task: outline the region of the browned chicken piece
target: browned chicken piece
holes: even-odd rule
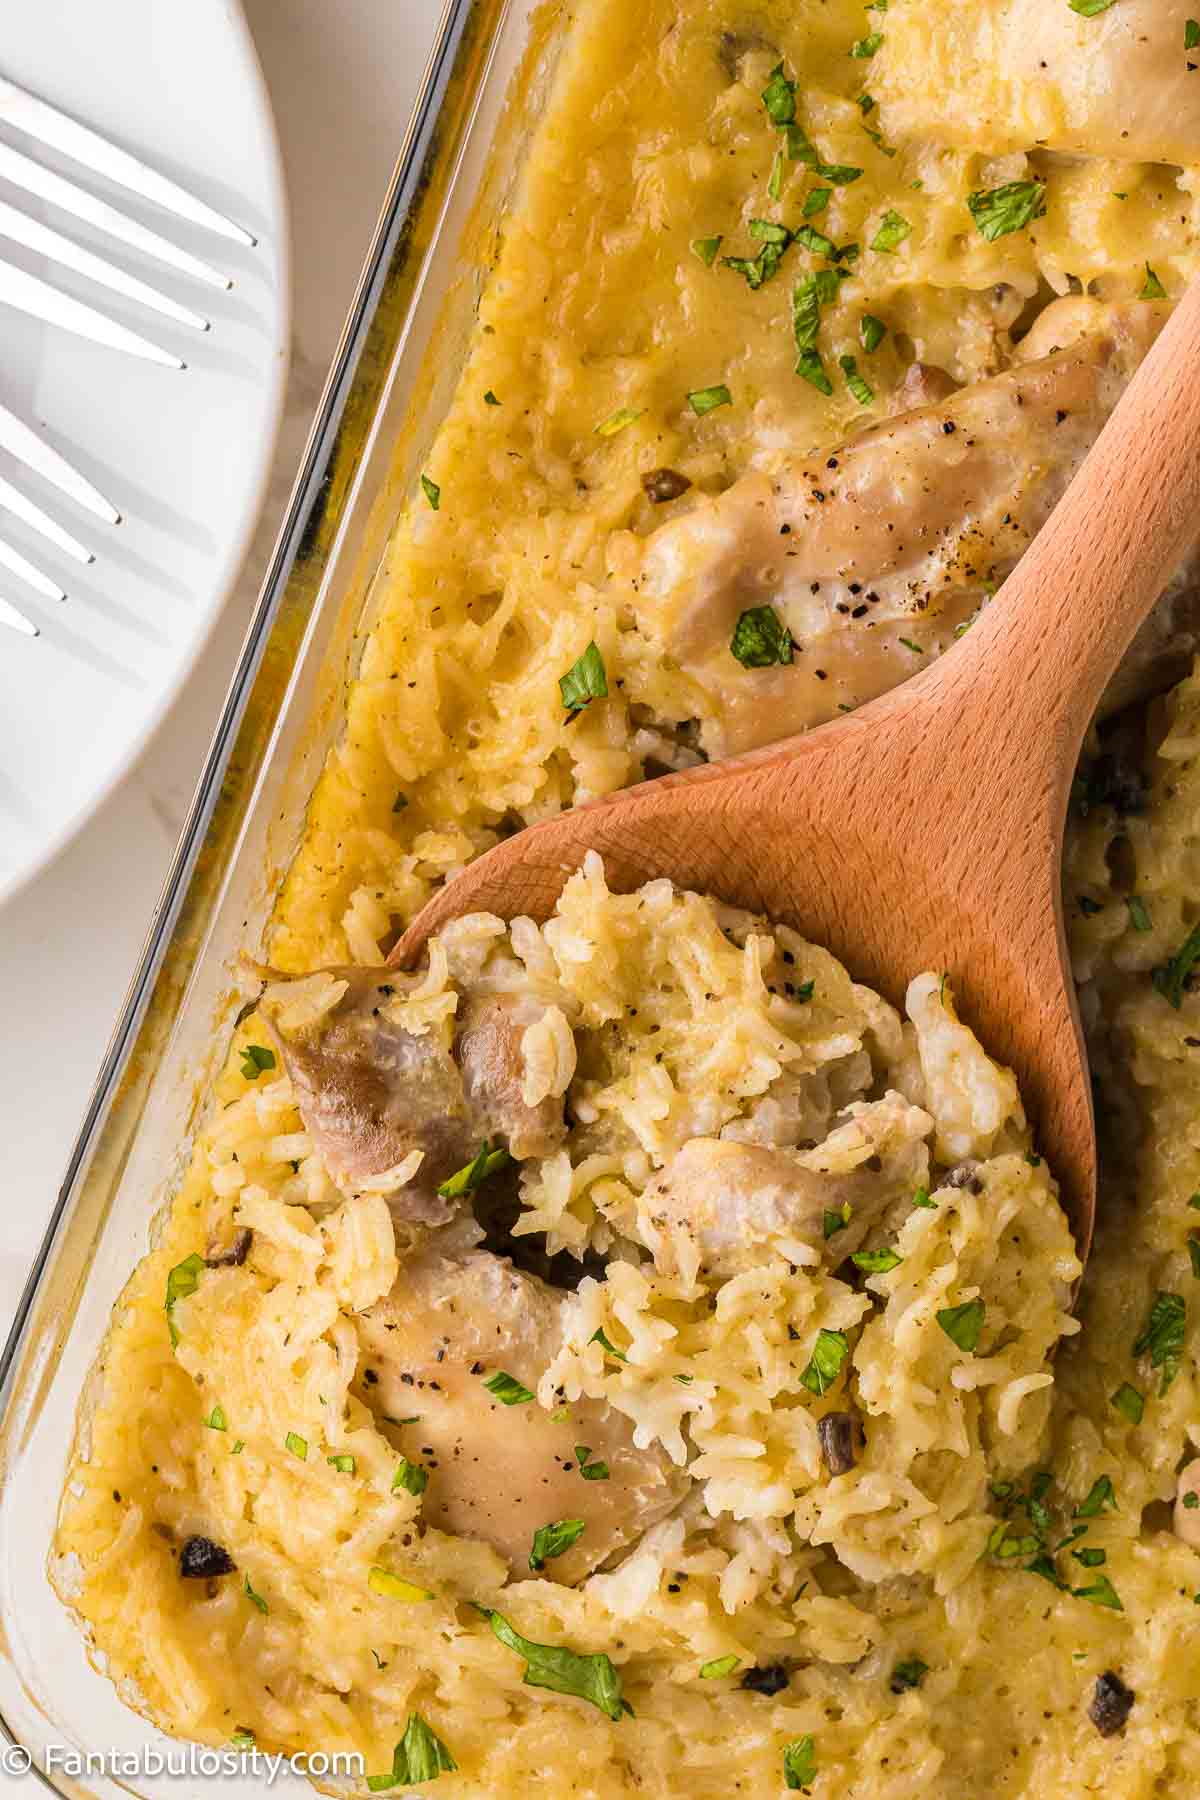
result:
[[[549,1097],[532,1107],[521,1098],[524,1069],[521,1044],[524,1031],[544,1018],[545,1006],[526,995],[495,994],[478,997],[467,1003],[456,1046],[468,1108],[474,1116],[487,1122],[487,1135],[501,1135],[515,1159],[549,1155],[566,1135],[562,1097]]]
[[[393,970],[346,967],[320,972],[345,987],[337,1003],[309,1024],[287,1023],[296,983],[277,981],[266,989],[259,1007],[278,1040],[305,1126],[333,1181],[345,1188],[358,1188],[398,1167],[416,1149],[424,1155],[415,1177],[388,1197],[398,1218],[431,1225],[445,1223],[462,1202],[439,1197],[436,1188],[473,1159],[485,1139],[501,1139],[517,1158],[547,1153],[565,1134],[561,1100],[528,1109],[521,1100],[521,1034],[544,1011],[537,1003],[490,996],[472,1003],[451,1054],[434,1031],[414,1035],[392,1016],[392,1008],[421,978]]]
[[[1127,160],[1187,164],[1200,160],[1200,97],[1195,54],[1185,52],[1185,26],[1196,11],[1194,0],[1125,0],[1087,16],[1061,0],[971,0],[973,4],[930,6],[927,0],[892,0],[883,45],[871,68],[871,91],[881,103],[883,129],[888,138],[929,137],[994,155],[1038,146]]]
[[[484,1540],[508,1560],[516,1576],[528,1576],[533,1533],[542,1525],[580,1519],[585,1527],[575,1546],[537,1572],[570,1585],[633,1543],[681,1500],[688,1481],[659,1450],[637,1451],[631,1422],[602,1402],[583,1399],[549,1413],[533,1399],[507,1404],[485,1384],[495,1376],[509,1376],[531,1394],[561,1346],[567,1295],[516,1269],[507,1260],[471,1247],[453,1226],[405,1264],[390,1295],[358,1319],[367,1401],[391,1419],[416,1418],[400,1432],[403,1454],[429,1472],[422,1510],[426,1522],[449,1533]],[[584,1477],[583,1464],[608,1466],[608,1478]]]
[[[1016,562],[1063,493],[1164,321],[1168,309],[1144,302],[1122,307],[1074,297],[1049,306],[1027,339],[1012,370],[879,425],[828,454],[786,457],[773,473],[751,472],[719,496],[706,497],[641,541],[625,533],[613,544],[612,574],[629,583],[631,604],[649,640],[696,679],[713,704],[701,727],[703,747],[713,757],[744,751],[815,726],[892,688],[945,649]],[[771,606],[788,626],[795,648],[790,664],[744,667],[730,647],[741,614]]]
[[[681,1265],[695,1255],[701,1273],[727,1277],[760,1261],[771,1238],[798,1238],[837,1265],[858,1249],[895,1200],[901,1187],[910,1206],[913,1183],[907,1158],[903,1168],[836,1174],[820,1173],[801,1165],[795,1152],[728,1140],[695,1138],[684,1145],[642,1193],[637,1204],[638,1233],[651,1250],[660,1273],[672,1279],[687,1272]],[[843,1224],[830,1234],[826,1229],[826,1215],[839,1215]]]

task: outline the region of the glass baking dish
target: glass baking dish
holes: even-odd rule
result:
[[[179,1177],[240,1004],[238,954],[258,948],[282,872],[295,850],[315,778],[341,724],[341,701],[389,531],[411,487],[457,381],[499,215],[517,178],[561,40],[558,8],[523,0],[448,0],[435,46],[287,513],[180,844],[0,1366],[0,1771],[74,1798],[186,1794],[216,1770],[179,1761],[188,1748],[155,1732],[89,1663],[79,1631],[47,1582],[46,1567],[76,1417],[114,1305]],[[230,1795],[261,1791],[261,1778],[224,1771]],[[280,1792],[313,1791],[286,1770],[275,1781]]]

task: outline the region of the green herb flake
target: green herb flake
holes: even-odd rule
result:
[[[845,377],[848,388],[855,399],[862,407],[869,407],[874,403],[875,395],[869,384],[859,373],[856,358],[851,354],[844,354],[839,357],[839,364]]]
[[[815,1741],[812,1735],[806,1735],[788,1743],[783,1750],[783,1769],[786,1789],[793,1791],[807,1790],[815,1778],[817,1771]]]
[[[830,164],[818,161],[812,165],[814,173],[822,180],[836,186],[852,185],[863,176],[864,170],[858,166]]]
[[[802,225],[794,232],[794,241],[802,248],[831,262],[838,260],[840,253],[837,247],[828,236],[810,225]]]
[[[223,1433],[227,1431],[227,1417],[221,1405],[215,1405],[210,1414],[203,1422],[206,1428],[214,1431]]]
[[[1087,1599],[1093,1603],[1119,1612],[1124,1610],[1122,1603],[1110,1579],[1105,1575],[1099,1575],[1092,1584],[1071,1590],[1075,1597]]]
[[[427,474],[422,473],[420,477],[420,485],[429,507],[436,513],[440,507],[441,488]]]
[[[247,1727],[239,1727],[229,1739],[230,1748],[241,1751],[248,1750],[255,1745],[255,1733]]]
[[[616,435],[642,416],[642,410],[628,407],[619,407],[595,427],[595,435],[608,438]]]
[[[927,1187],[921,1186],[915,1190],[913,1198],[914,1207],[924,1209],[937,1209],[938,1204],[931,1196]]]
[[[262,1072],[276,1069],[276,1058],[274,1052],[267,1048],[257,1045],[248,1045],[241,1050],[241,1074],[246,1081],[255,1081]]]
[[[1178,1372],[1186,1331],[1186,1303],[1180,1295],[1160,1290],[1153,1300],[1146,1324],[1133,1346],[1133,1356],[1138,1357],[1148,1354],[1152,1368],[1162,1370],[1160,1394],[1165,1394]]]
[[[405,1491],[415,1496],[422,1495],[428,1484],[428,1473],[424,1468],[405,1457],[401,1457],[391,1484],[392,1493]]]
[[[796,83],[785,76],[784,65],[781,61],[771,72],[768,83],[761,95],[762,102],[770,120],[776,127],[784,127],[793,124],[796,116]]]
[[[1085,1499],[1075,1510],[1075,1518],[1087,1518],[1100,1516],[1106,1508],[1116,1509],[1116,1499],[1112,1481],[1108,1475],[1100,1476],[1094,1483]]]
[[[1189,51],[1200,48],[1200,20],[1191,17],[1185,21],[1184,42],[1185,51]]]
[[[794,645],[790,630],[772,606],[764,605],[743,611],[738,618],[730,643],[731,654],[744,668],[762,668],[789,664],[793,661]]]
[[[767,196],[774,201],[778,201],[781,196],[784,164],[784,154],[781,148],[775,152],[767,185]]]
[[[486,1138],[472,1162],[453,1174],[436,1189],[438,1195],[445,1198],[458,1198],[474,1191],[493,1174],[507,1166],[512,1161],[508,1150],[500,1146],[493,1148]],[[560,679],[560,691],[576,672],[585,659],[581,657],[568,676]],[[601,663],[601,678],[603,681],[603,667]],[[607,693],[606,685],[601,692]]]
[[[620,1676],[607,1654],[579,1655],[564,1647],[539,1644],[521,1636],[498,1611],[481,1608],[498,1640],[525,1660],[524,1684],[583,1699],[595,1706],[613,1721],[619,1721],[623,1713],[633,1711],[622,1697]]]
[[[613,1345],[602,1328],[598,1328],[589,1341],[600,1344],[605,1353],[621,1362],[627,1362],[628,1358],[626,1353]]]
[[[1085,1547],[1070,1552],[1072,1559],[1078,1561],[1082,1567],[1091,1568],[1103,1566],[1107,1559],[1106,1551],[1097,1547]]]
[[[973,1354],[977,1348],[985,1320],[985,1302],[977,1297],[960,1305],[938,1311],[936,1315],[937,1323],[945,1334],[963,1351]]]
[[[912,233],[913,228],[910,222],[892,208],[885,213],[870,247],[874,251],[882,253],[893,253]]]
[[[861,112],[864,117],[868,116],[875,109],[876,103],[873,97],[868,93],[865,92],[858,97],[857,103]]]
[[[723,1678],[733,1673],[740,1665],[742,1659],[735,1653],[710,1660],[702,1665],[699,1672],[701,1679],[709,1680]]]
[[[1122,1383],[1112,1395],[1110,1402],[1112,1406],[1134,1425],[1141,1424],[1144,1412],[1144,1398],[1140,1391],[1128,1383]]]
[[[1200,1279],[1200,1240],[1194,1235],[1189,1235],[1187,1242],[1193,1276]]]
[[[1116,0],[1069,0],[1070,9],[1077,14],[1084,17],[1092,17],[1097,16],[1108,10],[1114,4]]]
[[[1167,298],[1167,292],[1160,279],[1150,264],[1146,261],[1145,268],[1145,280],[1139,295],[1140,299],[1146,301],[1162,300]]]
[[[585,1521],[581,1519],[569,1519],[554,1522],[538,1528],[534,1534],[527,1566],[536,1573],[543,1569],[547,1561],[558,1557],[570,1550],[583,1534],[585,1529]]]
[[[888,1247],[874,1250],[864,1250],[853,1253],[851,1259],[855,1266],[867,1274],[885,1274],[900,1266],[903,1260],[895,1251]]]
[[[269,1614],[269,1605],[265,1598],[254,1590],[248,1576],[244,1580],[244,1593],[254,1606],[263,1614]]]
[[[582,1477],[587,1481],[607,1480],[611,1477],[608,1464],[601,1460],[590,1462],[591,1448],[583,1445],[574,1445],[574,1452]]]
[[[455,1772],[458,1766],[447,1747],[419,1714],[414,1712],[409,1715],[403,1738],[395,1745],[392,1770],[385,1774],[366,1777],[366,1786],[370,1792],[385,1791],[394,1787],[431,1781],[444,1772]]]
[[[1009,182],[995,189],[973,193],[968,197],[967,204],[979,232],[987,241],[994,241],[1028,227],[1031,223],[1045,214],[1046,184],[1039,180]]]
[[[231,1455],[239,1455],[244,1451],[245,1445],[244,1440],[239,1440],[235,1441],[231,1449]]]
[[[174,1348],[178,1342],[178,1331],[172,1316],[177,1300],[188,1298],[196,1292],[200,1278],[207,1268],[204,1258],[194,1252],[169,1271],[166,1286],[164,1309],[167,1314],[171,1343]]]
[[[378,1596],[398,1600],[406,1604],[420,1604],[434,1599],[433,1594],[389,1570],[379,1566],[374,1566],[369,1569],[367,1585],[370,1591]]]
[[[488,1378],[483,1385],[489,1392],[505,1406],[523,1405],[532,1402],[535,1397],[533,1393],[511,1374],[501,1371]]]
[[[866,354],[874,353],[888,333],[886,325],[874,315],[865,314],[860,321],[859,330],[860,341]]]
[[[490,407],[498,407],[502,404],[492,389],[485,391],[483,398],[486,405]]]
[[[308,1453],[308,1444],[305,1438],[294,1432],[289,1431],[284,1438],[285,1448],[293,1455],[302,1461],[306,1461]]]
[[[803,350],[799,353],[795,367],[795,373],[807,381],[823,394],[830,397],[833,393],[833,385],[825,369],[820,352],[814,348]]]
[[[823,213],[827,210],[832,194],[832,189],[828,187],[815,187],[806,194],[803,204],[802,210],[804,218],[810,218]]]
[[[890,1683],[893,1693],[898,1693],[919,1688],[930,1668],[918,1655],[894,1664]]]
[[[607,675],[602,655],[596,643],[592,641],[566,674],[559,678],[560,697],[567,713],[568,721],[588,706],[594,699],[607,697],[608,693]],[[492,1168],[488,1166],[483,1174],[492,1173]],[[504,1162],[509,1161],[508,1154],[504,1152]],[[502,1167],[504,1163],[494,1163],[493,1167]],[[493,1158],[501,1152],[491,1152]]]
[[[356,1458],[351,1454],[344,1453],[326,1456],[326,1463],[334,1468],[336,1472],[352,1475],[356,1474]]]
[[[843,1332],[821,1328],[818,1332],[811,1358],[801,1375],[801,1380],[806,1388],[819,1397],[823,1396],[837,1379],[850,1353],[849,1341]]]
[[[912,653],[916,655],[924,655],[924,649],[914,641],[904,637],[900,637],[898,642]]]
[[[852,1210],[849,1202],[845,1202],[840,1210],[825,1210],[823,1214],[823,1235],[826,1242],[848,1225]]]
[[[696,416],[702,416],[721,407],[732,404],[732,398],[729,388],[724,384],[717,384],[703,389],[690,391],[687,395],[687,400]]]
[[[723,234],[718,234],[711,236],[692,240],[690,247],[692,251],[706,267],[711,267],[715,260],[723,241]]]
[[[1196,925],[1168,966],[1153,971],[1153,982],[1156,989],[1178,1011],[1181,1007],[1186,984],[1194,964],[1200,956],[1200,925]]]
[[[1149,932],[1152,928],[1150,915],[1144,900],[1135,895],[1126,896],[1126,903],[1131,923],[1134,930],[1140,933]]]
[[[879,32],[873,32],[852,44],[850,55],[857,60],[868,60],[874,57],[883,42],[883,34]]]
[[[408,799],[404,792],[400,790],[397,794],[392,804],[391,810],[393,814],[397,814],[406,809],[409,803]]]
[[[1200,1494],[1193,1490],[1183,1494],[1182,1503],[1185,1509],[1189,1510],[1193,1510],[1200,1506]]]

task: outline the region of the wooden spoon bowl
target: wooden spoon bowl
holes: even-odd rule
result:
[[[601,853],[610,887],[625,892],[656,876],[786,922],[839,957],[854,975],[898,1003],[911,976],[929,968],[949,975],[962,1012],[990,1052],[1014,1068],[1044,1151],[1060,1181],[1081,1256],[1090,1248],[1096,1191],[1096,1151],[1088,1069],[1066,949],[1061,896],[1062,842],[1071,781],[1095,705],[1134,635],[1200,531],[1200,285],[1193,284],[1137,374],[1071,488],[1012,576],[955,648],[913,680],[839,721],[746,757],[655,780],[526,829],[471,864],[431,900],[398,943],[392,962],[412,961],[432,933],[468,911],[545,919],[589,849]]]

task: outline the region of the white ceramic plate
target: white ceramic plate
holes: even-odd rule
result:
[[[77,829],[129,765],[186,678],[237,572],[258,514],[273,450],[284,389],[289,325],[288,243],[280,156],[257,59],[237,0],[39,0],[5,10],[0,72],[96,129],[241,224],[259,240],[252,250],[195,229],[6,131],[3,136],[233,277],[228,294],[179,277],[0,184],[0,195],[207,316],[212,328],[206,335],[178,326],[0,240],[0,252],[171,350],[188,364],[181,373],[92,344],[0,306],[0,401],[33,426],[122,511],[122,524],[109,528],[0,455],[0,471],[96,551],[96,562],[84,570],[1,512],[2,534],[68,590],[66,603],[44,601],[16,577],[0,570],[0,592],[41,627],[36,640],[0,629],[0,899],[30,877]]]

